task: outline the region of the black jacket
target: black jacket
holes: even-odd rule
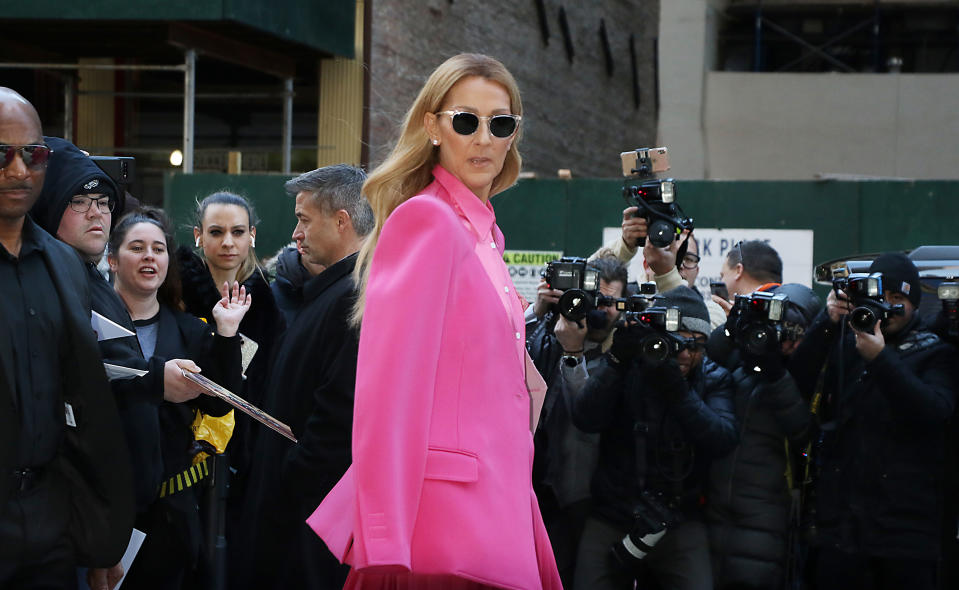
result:
[[[561,373],[560,362],[563,352],[553,332],[557,316],[550,311],[541,321],[527,325],[527,346],[532,360],[548,386],[539,422],[534,435],[535,450],[533,472],[533,485],[545,519],[553,507],[561,509],[576,502],[588,499],[590,482],[597,462],[599,438],[597,434],[584,432],[573,425],[569,401],[572,394]],[[601,358],[600,347],[589,349],[585,357],[588,371],[598,367]]]
[[[42,242],[44,259],[63,307],[65,329],[73,357],[63,364],[63,383],[71,385],[63,390],[64,401],[71,404],[77,426],[68,428],[54,467],[68,480],[73,507],[70,531],[79,565],[110,567],[118,562],[128,543],[133,524],[134,502],[127,447],[121,432],[119,416],[104,373],[94,335],[90,327],[90,292],[82,263],[74,250],[37,228],[38,239]],[[8,338],[0,338],[0,471],[5,474],[15,470],[20,426],[15,400],[16,393],[11,382],[12,368],[9,363],[13,356]],[[2,477],[0,481],[0,505],[6,505],[13,479]],[[7,329],[0,325],[0,333]]]
[[[295,317],[303,304],[303,286],[313,277],[300,262],[300,255],[295,247],[287,247],[277,256],[275,278],[271,287],[277,306],[283,314],[287,325],[292,325]]]
[[[814,394],[821,369],[827,362],[823,381],[823,435],[820,453],[821,470],[816,489],[816,523],[821,543],[833,545],[845,551],[878,556],[932,560],[938,555],[940,544],[945,425],[955,408],[957,383],[953,380],[956,351],[933,334],[918,328],[918,316],[895,338],[887,338],[885,347],[873,362],[867,362],[857,353],[851,333],[841,342],[839,326],[834,326],[822,312],[791,359],[791,370],[805,396]]]
[[[626,371],[614,365],[604,356],[598,367],[592,372],[582,392],[574,398],[572,416],[574,424],[585,432],[601,432],[599,462],[592,486],[595,514],[617,526],[627,529],[633,524],[633,512],[642,491],[658,492],[677,500],[686,518],[696,518],[709,461],[730,451],[738,440],[733,403],[734,387],[731,376],[724,368],[706,359],[690,373],[687,392],[677,400],[658,390],[658,380],[643,378],[648,369],[633,362]],[[637,458],[637,448],[645,448],[644,457]]]
[[[263,409],[291,427],[299,442],[295,444],[275,432],[263,430],[256,437],[252,476],[247,492],[243,520],[246,558],[241,569],[248,569],[238,581],[231,577],[231,586],[246,583],[255,588],[286,587],[309,588],[308,580],[299,576],[304,566],[323,557],[333,559],[321,541],[304,522],[351,464],[353,402],[358,346],[358,332],[348,324],[355,297],[351,276],[357,256],[353,254],[329,267],[304,285],[304,306],[278,346]]]
[[[805,447],[812,416],[792,377],[787,373],[774,382],[763,381],[739,364],[732,373],[736,386],[735,408],[739,429],[739,444],[728,454],[713,461],[710,470],[706,509],[714,565],[713,578],[718,588],[742,583],[757,588],[780,588],[784,581],[790,511],[793,502],[786,473],[791,473],[795,484],[801,476],[792,465],[791,456]]]

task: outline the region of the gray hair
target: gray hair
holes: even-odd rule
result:
[[[285,189],[292,196],[304,191],[313,195],[313,201],[321,211],[328,215],[343,209],[349,214],[354,230],[358,236],[366,236],[374,228],[374,218],[372,210],[367,200],[361,192],[367,177],[365,172],[360,168],[345,164],[336,164],[307,172],[286,182]]]

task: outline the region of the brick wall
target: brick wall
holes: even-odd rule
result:
[[[551,178],[559,168],[570,168],[575,177],[607,177],[620,176],[619,151],[655,144],[657,124],[654,50],[658,28],[659,2],[635,0],[489,0],[481,3],[462,0],[372,0],[370,68],[370,145],[371,166],[379,163],[391,147],[400,121],[429,73],[449,56],[462,52],[486,53],[502,61],[517,79],[524,101],[524,137],[520,149],[524,159],[524,170]],[[635,108],[629,40],[632,34],[635,40],[636,68],[641,104]],[[600,29],[600,21],[604,19],[613,65],[613,74],[608,76]],[[565,9],[573,52],[572,61],[568,59],[559,13]],[[537,5],[543,6],[550,37],[544,42]]]

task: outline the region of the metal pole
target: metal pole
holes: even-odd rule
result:
[[[288,175],[291,171],[292,121],[293,115],[293,78],[285,78],[284,83],[283,126],[282,132],[283,136],[282,157],[282,172]]]
[[[184,173],[193,174],[194,154],[194,131],[195,99],[195,84],[196,50],[188,49],[185,54],[184,91],[184,119],[183,142],[183,157],[182,168]]]
[[[63,138],[72,143],[74,142],[73,132],[74,122],[74,107],[75,85],[75,77],[69,74],[66,78],[64,88],[64,116],[63,123],[64,125]]]

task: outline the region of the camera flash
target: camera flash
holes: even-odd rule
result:
[[[959,283],[955,282],[943,282],[938,287],[937,292],[939,300],[959,300]]]
[[[666,330],[672,332],[678,331],[680,327],[681,314],[678,308],[670,308],[666,310]]]

